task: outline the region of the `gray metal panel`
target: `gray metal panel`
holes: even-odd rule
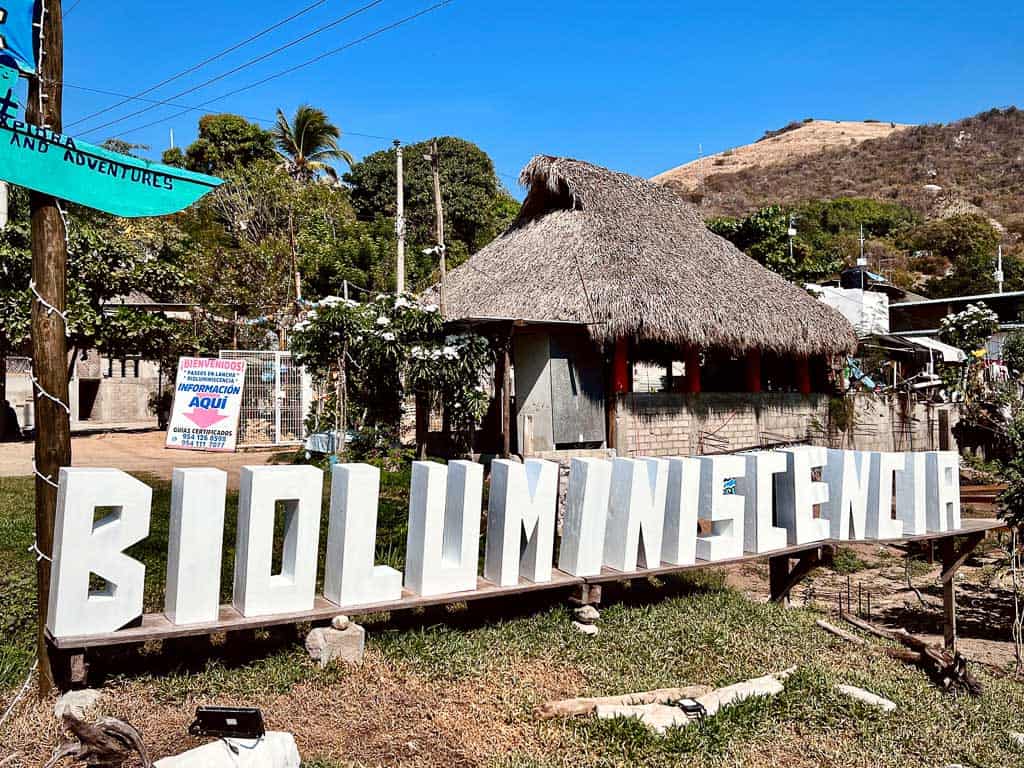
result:
[[[551,394],[548,335],[544,333],[524,333],[516,332],[513,339],[513,364],[517,445],[517,453],[530,454],[535,452],[553,450],[554,444],[552,433]]]
[[[603,362],[598,347],[584,334],[570,333],[553,333],[550,338],[551,358],[550,366],[553,436],[555,445],[586,443],[603,443],[606,439],[605,426]]]

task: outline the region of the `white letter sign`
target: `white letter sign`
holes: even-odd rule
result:
[[[313,466],[245,466],[241,471],[235,560],[233,605],[244,617],[312,610],[314,604],[318,554],[323,476],[322,471]],[[276,508],[279,501],[284,503],[285,518],[281,571],[275,575],[272,571]]]
[[[380,480],[380,469],[369,465],[356,463],[335,465],[332,470],[331,499],[324,583],[324,597],[340,606],[352,606],[400,599],[402,591],[402,573],[391,567],[374,565]]]
[[[173,469],[166,587],[164,612],[173,624],[215,622],[219,616],[223,538],[227,474],[220,470],[209,468]]]
[[[149,532],[152,491],[147,485],[117,469],[62,468],[60,472],[53,547],[53,563],[51,573],[51,598],[48,606],[47,627],[53,636],[114,632],[142,614],[145,568],[142,563],[123,554],[124,550],[145,538]],[[95,574],[106,581],[105,588],[90,591],[90,574]],[[109,509],[110,513],[94,523],[96,509]]]
[[[415,461],[412,466],[405,579],[407,588],[424,597],[476,589],[479,545],[479,533],[483,480],[483,465],[467,461],[450,461],[447,466],[430,461]]]
[[[787,542],[786,528],[774,526],[774,503],[773,492],[775,477],[786,472],[787,464],[785,455],[771,451],[758,451],[743,455],[745,462],[745,476],[736,478],[737,492],[744,497],[744,551],[760,553],[786,547]]]
[[[701,464],[699,458],[681,457],[668,459],[668,473],[662,553],[663,562],[674,565],[686,565],[695,563]]]
[[[604,564],[616,570],[627,572],[637,569],[638,561],[644,568],[657,568],[660,564],[665,508],[668,462],[663,459],[640,459],[614,458],[612,462],[612,481],[604,548]]]
[[[726,494],[724,486],[727,479],[743,477],[747,463],[742,456],[729,456],[701,457],[700,501],[704,516],[711,521],[712,534],[697,537],[697,557],[704,560],[713,561],[741,557],[743,553],[744,533],[744,498],[738,494]]]
[[[812,469],[826,466],[827,456],[825,448],[811,447],[797,447],[780,451],[787,456],[787,472],[777,485],[778,496],[779,518],[787,528],[789,545],[811,543],[827,539],[830,533],[830,520],[814,517],[814,506],[828,503],[829,493],[827,484],[812,479]]]
[[[558,464],[548,461],[527,459],[525,465],[515,461],[496,459],[492,461],[492,471],[485,551],[484,578],[501,586],[518,585],[520,576],[534,583],[551,581],[558,488]]]
[[[558,567],[563,571],[577,577],[593,576],[601,574],[606,523],[611,481],[611,461],[587,458],[573,458],[571,464]]]
[[[829,487],[829,500],[825,505],[825,514],[830,519],[830,537],[841,540],[862,539],[867,535],[867,522],[871,464],[870,454],[853,451],[831,450],[827,454],[827,463],[822,471],[823,480]]]

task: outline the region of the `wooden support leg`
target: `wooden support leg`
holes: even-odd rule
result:
[[[797,560],[796,564],[790,568],[791,555],[781,555],[769,558],[770,601],[774,603],[789,604],[789,597],[792,590],[815,568],[827,561],[831,556],[831,546],[824,546],[816,549],[804,551],[795,556]]]
[[[944,639],[945,647],[953,653],[956,649],[957,634],[956,625],[956,609],[955,586],[954,580],[956,573],[980,542],[984,540],[984,533],[976,533],[965,537],[961,546],[957,549],[955,537],[943,538],[940,543],[940,551],[943,569],[941,576],[943,591],[943,605]]]
[[[49,648],[49,654],[53,664],[53,671],[57,687],[62,690],[66,690],[86,687],[88,682],[88,671],[89,667],[86,657],[86,649],[58,649],[50,643]]]
[[[591,605],[596,606],[600,604],[601,600],[601,585],[594,584],[594,585],[585,583],[577,586],[575,591],[568,601],[575,605]]]

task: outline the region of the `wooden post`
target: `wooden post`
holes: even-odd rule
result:
[[[439,153],[436,137],[431,144],[431,153],[424,158],[430,162],[432,170],[436,220],[436,237],[439,250],[439,267],[440,273],[439,296],[439,308],[443,319],[445,317],[446,307],[446,255],[444,231],[444,222],[439,171]]]
[[[685,372],[685,392],[693,394],[699,394],[702,390],[700,359],[700,351],[698,347],[689,345],[686,349]]]
[[[67,253],[64,222],[56,198],[33,191],[30,195],[32,263],[32,278],[41,300],[32,301],[32,335],[33,373],[38,383],[34,391],[36,428],[35,461],[38,474],[35,480],[36,547],[40,556],[37,562],[37,647],[40,695],[45,696],[53,687],[54,679],[45,636],[45,626],[50,584],[50,572],[57,491],[56,484],[60,468],[71,465],[70,420],[68,387],[66,326],[60,313],[65,310],[66,294]],[[26,122],[60,132],[62,127],[63,38],[61,0],[48,0],[44,5],[41,21],[40,66],[38,76],[30,79],[26,109]],[[49,310],[41,301],[47,302],[54,310]]]
[[[628,356],[629,342],[627,338],[620,337],[615,340],[613,362],[613,392],[616,394],[628,392],[630,388],[629,383],[629,361]]]
[[[396,139],[393,143],[396,150],[396,218],[395,223],[397,243],[396,274],[396,292],[400,294],[405,292],[405,236],[406,232],[404,212],[404,183],[403,150],[400,141]]]
[[[497,449],[502,458],[509,458],[511,454],[511,377],[510,373],[511,363],[510,349],[511,345],[511,328],[507,331],[499,331],[496,341],[497,346],[494,377],[495,395],[497,408],[495,413],[500,440]]]
[[[953,537],[941,539],[940,549],[943,568],[943,622],[944,644],[948,650],[955,653],[957,636],[956,627],[956,604],[954,578],[956,569],[955,563],[956,557]]]
[[[806,396],[811,394],[812,390],[809,361],[808,357],[798,357],[795,361],[796,365],[795,374],[796,372],[797,387],[800,394]]]
[[[759,393],[762,391],[761,378],[761,354],[759,349],[751,349],[747,351],[746,358],[745,374],[746,382],[746,391],[750,393]]]

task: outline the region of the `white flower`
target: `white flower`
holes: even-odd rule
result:
[[[403,296],[399,296],[395,299],[394,306],[395,309],[405,308],[411,306],[411,303]]]
[[[316,303],[320,306],[324,306],[328,307],[336,305],[345,302],[346,300],[340,297],[332,295],[328,295],[330,296],[325,297]]]
[[[456,359],[458,356],[458,351],[455,347],[445,345],[442,351],[443,356],[447,359]]]
[[[385,341],[391,342],[395,340],[395,334],[388,332],[382,333],[382,339]]]
[[[391,322],[388,317],[381,315],[376,320],[376,325],[383,327],[389,326]]]
[[[310,324],[308,321],[304,320],[300,321],[293,325],[292,330],[295,332],[301,332],[308,328]]]
[[[437,312],[439,308],[438,305],[432,303],[423,306],[422,311],[429,313],[433,313]]]

